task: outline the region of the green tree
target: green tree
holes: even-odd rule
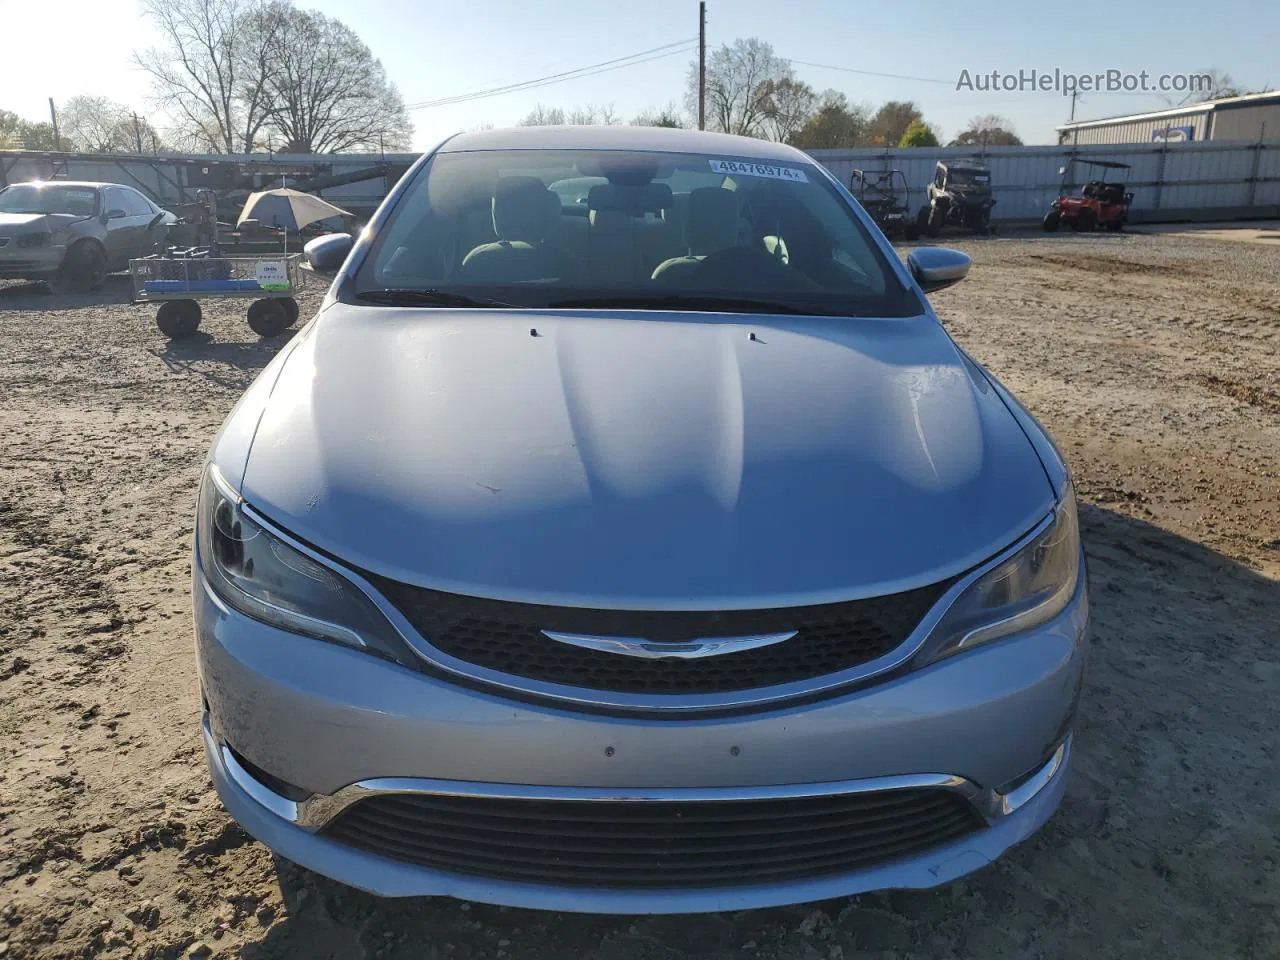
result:
[[[52,125],[48,122],[34,122],[26,120],[11,111],[0,109],[0,149],[21,149],[38,151],[73,150],[72,144],[64,137],[59,138],[60,142],[55,141]]]
[[[867,140],[868,110],[864,105],[850,103],[843,93],[829,89],[820,96],[817,109],[802,127],[788,138],[787,142],[801,149],[830,149],[847,148],[865,145]]]
[[[916,119],[911,122],[903,133],[898,143],[899,147],[936,147],[940,145],[937,137],[931,127],[920,119]]]
[[[868,126],[869,145],[878,146],[892,146],[900,144],[904,135],[913,122],[923,120],[921,112],[912,101],[891,101],[883,104],[871,119]]]

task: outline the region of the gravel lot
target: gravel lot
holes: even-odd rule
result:
[[[1280,643],[1280,246],[1156,235],[961,240],[976,262],[971,280],[935,298],[955,337],[1016,392],[1053,432],[1076,471],[1093,586],[1095,638],[1077,740],[1077,763],[1063,809],[1037,838],[979,874],[935,892],[884,894],[769,911],[676,918],[584,917],[505,910],[447,900],[379,901],[278,863],[223,815],[203,768],[190,634],[188,553],[197,474],[211,436],[235,400],[283,341],[257,341],[237,309],[206,304],[205,336],[171,347],[153,327],[151,309],[129,306],[123,277],[96,296],[54,298],[36,286],[0,285],[0,957],[469,958],[636,960],[685,957],[842,958],[1280,957]]]

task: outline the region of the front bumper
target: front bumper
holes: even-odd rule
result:
[[[65,245],[57,245],[29,248],[19,248],[16,237],[10,239],[6,245],[0,248],[0,278],[24,279],[47,276],[56,273],[61,264],[66,251]]]
[[[808,901],[885,888],[935,887],[981,867],[1040,828],[1061,801],[1070,757],[1068,735],[1082,676],[1088,607],[1084,584],[1063,614],[1033,633],[1003,640],[891,680],[820,702],[731,716],[676,719],[590,714],[517,701],[436,679],[345,648],[286,633],[231,612],[213,596],[196,569],[195,606],[199,669],[207,707],[205,741],[213,780],[226,809],[253,835],[290,860],[355,887],[387,896],[444,895],[513,906],[586,912],[661,913],[731,910]],[[736,799],[743,790],[784,790],[803,785],[855,790],[892,778],[924,777],[966,792],[986,826],[958,842],[871,868],[806,880],[712,889],[630,890],[549,886],[448,873],[387,859],[328,839],[314,831],[351,799],[385,787],[428,790],[443,781],[498,793],[533,785],[538,789],[658,794],[695,791],[706,798]],[[254,765],[314,796],[300,805],[264,787],[234,759],[227,746]],[[1017,781],[1019,789],[1002,795],[995,787]]]

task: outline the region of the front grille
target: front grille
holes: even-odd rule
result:
[[[629,693],[692,694],[738,691],[810,679],[856,667],[890,652],[904,641],[952,581],[905,592],[863,600],[811,606],[717,612],[624,611],[558,607],[481,599],[434,591],[374,577],[372,582],[434,648],[460,660],[510,675],[581,688]],[[566,645],[542,635],[542,630],[607,637],[639,637],[658,642],[768,634],[797,630],[795,638],[770,646],[698,659],[646,659]]]
[[[943,789],[904,789],[820,797],[719,801],[598,801],[503,799],[428,795],[383,795],[358,801],[323,829],[329,838],[392,859],[439,870],[503,880],[573,886],[664,889],[717,887],[770,883],[866,869],[953,842],[980,828],[983,823],[965,798]]]

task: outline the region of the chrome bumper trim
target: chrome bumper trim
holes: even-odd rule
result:
[[[1006,794],[1002,794],[992,791],[994,803],[994,812],[1001,816],[1007,816],[1021,808],[1045,788],[1063,766],[1069,755],[1072,737],[1068,735],[1045,764],[1017,787]]]
[[[1017,787],[1004,795],[993,789],[983,789],[964,777],[947,774],[898,775],[842,781],[756,786],[660,789],[571,787],[392,777],[369,779],[353,783],[329,795],[315,794],[299,803],[279,795],[257,780],[238,762],[229,748],[215,737],[207,714],[202,721],[206,749],[215,752],[231,780],[258,804],[284,821],[314,832],[322,828],[349,807],[365,799],[379,795],[414,794],[459,797],[596,802],[691,802],[806,798],[922,788],[946,790],[961,794],[990,823],[1017,812],[1048,786],[1062,769],[1070,756],[1072,738],[1069,734],[1048,760]]]

